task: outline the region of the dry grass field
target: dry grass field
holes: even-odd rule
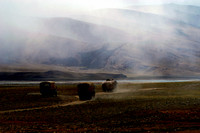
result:
[[[119,83],[116,91],[111,93],[102,92],[100,84],[96,84],[96,94],[95,98],[89,101],[79,101],[77,94],[76,84],[58,84],[58,97],[42,97],[39,92],[39,85],[15,85],[11,86],[5,85],[0,86],[0,132],[14,132],[60,132],[200,132],[200,82],[178,82],[174,83]]]

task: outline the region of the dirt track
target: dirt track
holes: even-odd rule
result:
[[[17,112],[26,111],[37,110],[49,108],[65,107],[66,106],[77,105],[82,104],[87,102],[89,101],[72,101],[74,102],[66,103],[58,104],[49,106],[37,107],[33,108],[19,109],[10,110],[0,111],[0,114],[8,113]],[[122,93],[121,91],[117,91],[112,93],[101,92],[97,93],[96,96],[107,95],[115,94],[118,93]],[[158,89],[159,88],[146,88],[148,89],[143,89],[137,91],[146,91]],[[126,90],[125,92],[127,92]]]
[[[7,113],[17,112],[24,111],[37,110],[49,108],[54,108],[67,106],[74,105],[82,104],[88,102],[86,101],[73,101],[75,102],[68,103],[58,104],[50,106],[39,107],[33,108],[22,109],[8,110],[4,111],[0,111],[0,114]]]

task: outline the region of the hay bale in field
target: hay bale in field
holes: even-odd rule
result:
[[[80,83],[77,85],[79,98],[81,100],[91,100],[93,96],[94,98],[95,94],[95,85],[92,83]]]
[[[107,79],[106,81],[102,83],[102,90],[105,92],[112,92],[115,88],[116,90],[117,85],[117,81],[112,79]]]
[[[55,82],[53,81],[43,81],[45,82],[41,82],[40,85],[40,92],[42,95],[43,96],[57,96],[57,87],[55,86]]]

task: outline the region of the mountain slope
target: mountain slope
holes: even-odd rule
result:
[[[112,28],[109,26],[99,25],[94,23],[90,23],[78,20],[67,18],[44,18],[46,19],[42,19],[38,20],[38,32],[39,30],[44,33],[62,37],[73,38],[71,39],[77,40],[82,42],[95,43],[99,44],[103,43],[112,42],[123,42],[131,39],[131,36],[124,31],[120,30],[116,28]]]
[[[15,28],[10,29],[6,27],[5,27],[1,29],[0,34],[0,44],[1,42],[0,49],[1,47],[0,52],[1,54],[0,59],[0,63],[16,63],[31,62],[40,63],[49,58],[53,57],[60,58],[64,58],[68,57],[73,56],[78,52],[82,51],[89,44],[78,41],[66,38],[40,33],[36,33],[30,32]]]
[[[153,75],[157,76],[168,75],[181,75],[185,76],[190,75],[200,75],[200,33],[199,22],[198,24],[200,7],[174,5],[173,3],[168,5],[158,6],[144,6],[130,7],[127,9],[103,9],[95,11],[89,15],[84,15],[84,17],[64,18],[43,18],[38,20],[34,30],[25,28],[20,29],[15,27],[8,26],[0,31],[0,56],[0,63],[16,63],[29,62],[37,64],[46,64],[51,66],[78,67],[81,72],[86,70],[90,71],[97,70],[112,72],[123,73],[131,75]]]

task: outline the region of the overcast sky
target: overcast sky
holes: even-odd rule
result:
[[[80,12],[102,8],[121,8],[132,5],[149,5],[171,3],[183,4],[196,5],[200,6],[200,0],[0,0],[0,15],[11,15],[16,14],[14,15],[34,16],[64,16],[64,14],[76,13],[80,13]]]

